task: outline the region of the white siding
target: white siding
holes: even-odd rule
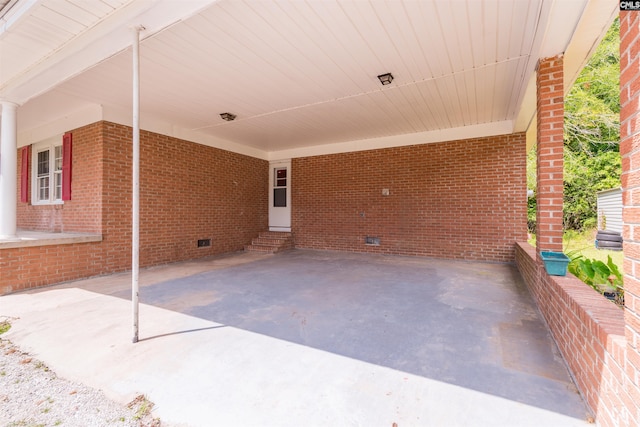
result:
[[[598,230],[606,230],[622,232],[622,192],[620,188],[605,190],[597,193],[598,225]]]

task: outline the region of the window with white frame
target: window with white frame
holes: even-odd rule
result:
[[[62,198],[62,180],[63,152],[62,141],[58,140],[35,144],[32,148],[32,170],[33,176],[32,183],[32,204],[50,204],[63,203]]]

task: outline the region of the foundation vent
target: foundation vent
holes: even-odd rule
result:
[[[198,248],[203,247],[207,247],[211,246],[211,239],[201,239],[197,241],[197,246]]]
[[[365,236],[365,244],[368,245],[379,246],[380,244],[380,238],[378,237]]]

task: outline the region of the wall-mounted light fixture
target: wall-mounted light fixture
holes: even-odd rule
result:
[[[228,121],[233,121],[237,116],[233,114],[226,112],[225,113],[221,113],[220,116],[223,120]]]
[[[387,74],[382,74],[377,76],[380,81],[383,84],[381,85],[386,85],[390,84],[393,80],[393,77],[391,73],[385,73]]]

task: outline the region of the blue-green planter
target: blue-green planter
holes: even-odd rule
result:
[[[565,254],[560,252],[542,251],[541,256],[544,263],[545,268],[548,274],[558,276],[565,276],[567,271],[567,266],[570,260]]]

